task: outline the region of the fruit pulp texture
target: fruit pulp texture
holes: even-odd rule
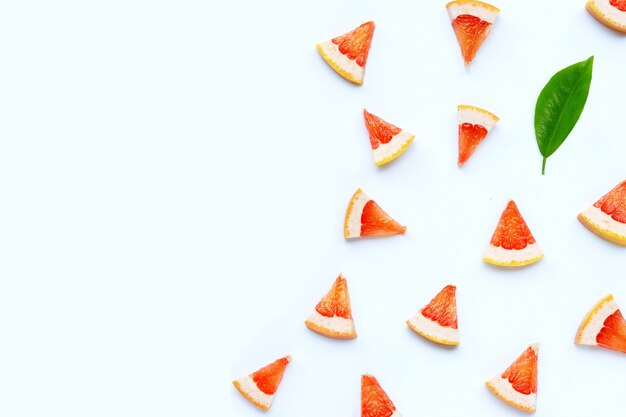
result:
[[[387,236],[397,234],[401,234],[405,232],[406,228],[393,219],[372,200],[370,200],[365,205],[361,217],[361,236]]]
[[[332,39],[332,42],[338,46],[340,52],[352,60],[356,60],[356,64],[363,68],[366,64],[375,26],[373,22],[368,22],[363,24],[354,30],[345,34]]]
[[[435,321],[444,327],[450,327],[454,329],[458,328],[455,298],[456,287],[449,285],[442,290],[427,306],[422,309],[422,315],[431,320]]]
[[[484,41],[491,26],[491,23],[485,21],[475,16],[466,14],[462,15],[459,15],[452,23],[454,29],[462,51],[465,62],[468,64],[473,60],[478,50]]]
[[[528,395],[537,392],[537,355],[533,349],[529,347],[502,375],[502,378],[506,378],[511,384],[514,390],[522,394]]]
[[[273,395],[276,391],[282,379],[286,367],[289,361],[288,358],[282,358],[260,369],[252,374],[252,379],[260,390],[267,395]]]
[[[519,250],[523,249],[528,245],[535,243],[535,240],[530,231],[527,225],[514,202],[510,201],[501,216],[500,220],[491,240],[491,244],[497,247],[501,247],[508,250]]]

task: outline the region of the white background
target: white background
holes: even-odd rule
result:
[[[443,1],[259,2],[238,15],[228,41],[238,51],[229,62],[233,84],[221,94],[238,97],[232,113],[227,177],[230,237],[226,276],[232,281],[231,305],[224,307],[231,326],[226,341],[232,349],[230,379],[242,376],[283,355],[294,355],[268,416],[355,417],[360,415],[360,373],[375,374],[403,417],[496,416],[523,414],[497,400],[483,383],[505,369],[530,343],[540,342],[537,416],[620,415],[626,407],[626,357],[621,354],[575,346],[572,341],[580,321],[595,302],[610,292],[626,307],[626,250],[591,235],[576,219],[576,215],[626,177],[626,130],[623,105],[626,39],[596,22],[584,9],[584,1],[496,2],[502,10],[491,33],[469,69],[465,69]],[[586,58],[595,54],[594,78],[586,108],[572,135],[547,163],[546,176],[540,176],[541,158],[535,141],[533,123],[535,101],[542,87],[557,70]],[[508,199],[514,198],[546,256],[537,264],[518,270],[495,269],[480,259]],[[363,87],[354,86],[339,77],[319,57],[314,44],[350,30],[366,20],[375,20],[376,27]],[[461,346],[447,350],[425,341],[408,329],[403,322],[448,283],[456,283]],[[345,342],[328,339],[309,331],[303,323],[340,271],[347,276],[358,340]],[[342,236],[343,217],[350,197],[359,186],[408,229],[405,236],[347,243]],[[364,108],[417,135],[413,145],[398,159],[382,169],[374,166],[362,114]],[[456,104],[481,105],[502,119],[462,170],[456,167],[457,145]],[[262,416],[230,386],[233,416]]]
[[[625,251],[590,234],[575,219],[576,214],[626,177],[626,128],[623,123],[624,38],[600,25],[584,12],[582,2],[499,2],[502,12],[471,68],[465,70],[443,3],[404,1],[229,2],[134,0],[99,2],[25,0],[1,3],[0,12],[0,416],[151,416],[262,415],[237,394],[229,382],[289,352],[293,357],[270,413],[275,416],[359,416],[359,374],[374,373],[404,416],[490,416],[516,413],[489,394],[482,382],[503,370],[530,342],[541,341],[538,415],[592,415],[625,410],[626,363],[622,354],[576,347],[571,342],[580,320],[597,299],[609,292],[626,305]],[[567,142],[549,161],[543,178],[531,123],[536,95],[554,71],[595,54],[593,85],[585,113]],[[538,264],[518,271],[496,270],[482,263],[481,256],[507,198],[515,198],[547,257]],[[372,18],[377,25],[363,87],[352,86],[327,68],[313,46]],[[457,284],[461,347],[444,350],[411,334],[403,322],[447,283]],[[302,323],[340,271],[348,278],[359,339],[341,343],[312,334]],[[404,237],[347,243],[342,239],[342,221],[348,198],[360,186],[409,229]],[[374,167],[361,114],[363,107],[418,135],[408,152],[386,168]],[[456,105],[461,102],[486,107],[502,119],[463,170],[456,167]]]

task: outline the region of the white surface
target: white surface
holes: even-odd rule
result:
[[[230,415],[263,415],[240,398],[230,381],[288,353],[295,355],[268,416],[359,416],[359,374],[373,372],[404,416],[493,416],[516,413],[492,397],[482,382],[499,372],[531,341],[542,341],[537,415],[604,416],[626,408],[624,355],[574,346],[572,342],[580,321],[593,303],[611,291],[619,303],[626,303],[625,250],[593,236],[577,222],[574,216],[626,177],[623,115],[625,39],[599,24],[577,2],[504,2],[490,37],[466,71],[443,3],[400,1],[234,2],[119,0],[106,2],[25,0],[2,3],[0,24],[0,415],[13,417],[184,416]],[[538,92],[553,72],[594,53],[596,60],[590,103],[570,139],[548,162],[546,178],[539,175],[540,159],[534,140],[531,115]],[[547,258],[523,270],[504,271],[486,266],[480,258],[507,198],[515,198]],[[407,328],[403,321],[446,283],[456,283],[462,344],[452,351],[429,344]],[[377,25],[363,87],[354,86],[337,76],[320,58],[314,45],[372,18]],[[302,322],[341,270],[348,276],[358,340],[333,341],[309,331]],[[349,198],[359,185],[408,228],[406,236],[346,243],[342,237],[343,215]],[[384,168],[374,167],[361,109],[371,108],[418,136],[405,155]],[[456,168],[456,105],[468,102],[494,111],[502,120],[463,168]]]
[[[237,49],[227,87],[219,93],[222,98],[237,96],[237,105],[226,112],[228,124],[238,126],[236,155],[223,163],[222,179],[228,174],[229,244],[221,249],[226,258],[216,271],[232,282],[230,319],[233,329],[223,341],[231,351],[231,370],[222,383],[234,416],[261,416],[228,386],[230,380],[286,353],[294,355],[269,413],[274,417],[359,417],[360,373],[374,373],[404,417],[492,417],[522,415],[493,396],[483,383],[505,369],[530,343],[540,342],[537,416],[617,415],[626,409],[626,355],[573,345],[577,328],[591,306],[610,291],[626,306],[626,249],[604,241],[583,228],[575,216],[626,177],[626,125],[622,124],[626,38],[602,26],[584,10],[584,2],[556,1],[497,2],[502,11],[471,67],[466,70],[443,2],[369,1],[297,3],[282,1],[248,4],[245,14],[233,13],[237,26],[224,25],[234,46],[242,46],[247,33],[254,33],[256,44],[268,47]],[[543,177],[533,127],[534,105],[540,90],[556,71],[595,54],[596,58],[591,93],[582,118],[564,145],[549,160]],[[546,256],[539,263],[520,269],[508,270],[487,265],[481,259],[505,203],[514,198]],[[372,18],[377,25],[362,87],[353,86],[329,69],[316,52],[315,44]],[[461,345],[450,350],[427,342],[410,330],[403,322],[447,283],[456,284]],[[340,271],[347,277],[358,340],[334,341],[309,331],[302,322]],[[350,196],[359,186],[408,229],[405,236],[345,242],[342,235],[343,218]],[[370,108],[417,136],[407,153],[383,168],[374,167],[361,109]],[[457,168],[457,105],[463,103],[488,109],[502,118],[465,166]]]

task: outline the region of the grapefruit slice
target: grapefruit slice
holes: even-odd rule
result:
[[[605,25],[613,29],[626,34],[626,0],[589,0],[586,4],[587,11],[599,21]]]
[[[537,376],[538,344],[533,344],[528,347],[506,370],[503,374],[497,376],[486,382],[486,386],[501,400],[510,405],[526,412],[534,412],[536,408]]]
[[[361,380],[361,417],[401,417],[393,403],[382,388],[376,378],[372,375],[364,374]]]
[[[601,237],[607,240],[617,244],[626,246],[626,181],[623,181],[614,188],[594,204],[578,215],[579,221],[592,232]]]
[[[354,324],[352,317],[347,282],[345,278],[340,274],[329,291],[316,306],[313,312],[305,322],[305,325],[312,330],[322,335],[333,338],[342,339],[353,339],[357,337]]]
[[[458,165],[459,167],[466,163],[479,145],[499,120],[497,116],[486,110],[476,107],[468,105],[458,105]]]
[[[407,131],[403,130],[364,110],[364,117],[367,130],[369,134],[375,165],[380,166],[385,164],[393,160],[402,154],[414,140],[415,136]]]
[[[469,64],[474,58],[479,49],[486,38],[500,10],[492,5],[476,0],[457,0],[449,2],[446,6],[449,15],[466,64]]]
[[[375,23],[371,21],[365,23],[351,31],[327,41],[318,44],[317,49],[321,56],[331,68],[344,78],[356,84],[361,85],[363,81],[366,64],[375,28]]]
[[[500,266],[512,267],[528,265],[538,261],[543,257],[543,253],[536,242],[525,221],[521,215],[514,201],[510,199],[501,216],[499,222],[483,257],[483,260],[488,263]]]
[[[626,321],[622,315],[612,295],[608,295],[599,301],[586,316],[579,327],[575,340],[576,344],[600,347],[626,353]]]
[[[429,340],[439,344],[455,346],[459,344],[458,325],[456,307],[456,287],[453,285],[448,285],[439,292],[431,301],[408,320],[406,322],[409,328],[421,336]]]
[[[287,365],[291,361],[291,356],[285,356],[247,376],[234,380],[233,384],[238,391],[249,401],[258,407],[267,411],[271,406],[275,394],[281,381]]]
[[[359,188],[354,194],[349,202],[344,221],[344,237],[347,239],[367,237],[382,237],[400,234],[404,234],[406,230],[406,226],[402,226],[379,207],[377,203],[368,196]]]

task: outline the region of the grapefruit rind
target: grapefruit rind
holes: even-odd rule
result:
[[[455,0],[457,1],[452,1],[446,4],[447,9],[451,20],[455,19],[461,15],[470,15],[475,16],[486,22],[493,24],[500,10],[496,7],[484,2],[473,0]]]
[[[404,130],[393,137],[390,142],[383,144],[379,144],[378,148],[372,149],[374,160],[376,166],[381,166],[395,159],[403,153],[412,143],[415,137],[414,135]]]
[[[434,321],[424,316],[421,309],[409,319],[406,322],[407,326],[416,333],[430,341],[443,345],[456,346],[460,344],[458,330],[451,327],[445,327]]]
[[[266,394],[259,389],[250,375],[249,375],[233,381],[233,384],[240,394],[250,402],[259,408],[266,411],[271,407],[274,395],[270,395]]]
[[[519,250],[511,249],[505,249],[490,243],[485,252],[483,257],[483,261],[497,266],[510,267],[518,267],[532,264],[540,260],[544,255],[537,243],[529,244],[524,248]]]
[[[489,390],[501,400],[511,406],[530,413],[534,412],[536,408],[536,393],[532,393],[527,395],[520,393],[513,388],[507,378],[503,378],[499,375],[485,383]]]
[[[364,206],[372,199],[359,188],[354,194],[351,199],[345,215],[344,224],[344,237],[347,239],[357,238],[361,237],[361,217],[364,207]]]
[[[589,0],[586,4],[587,11],[595,18],[603,24],[619,32],[626,33],[626,13],[618,9],[610,4],[609,0]]]
[[[485,384],[493,394],[501,400],[509,405],[526,412],[534,413],[536,409],[536,393],[524,394],[519,392],[514,389],[508,378],[503,378],[500,374],[485,383]],[[529,346],[537,355],[538,353],[539,344],[536,343]]]
[[[315,332],[328,337],[340,339],[353,339],[357,337],[353,319],[340,317],[336,316],[332,317],[328,317],[321,315],[316,309],[313,312],[305,322],[305,325],[310,329]]]
[[[575,339],[575,343],[581,345],[594,346],[598,346],[596,338],[604,326],[605,320],[619,309],[614,300],[613,295],[610,294],[599,301],[585,317],[580,325]]]
[[[499,117],[492,113],[484,109],[469,105],[458,105],[458,124],[468,123],[483,126],[489,133],[499,120]]]
[[[316,46],[318,51],[326,63],[337,73],[349,81],[358,85],[362,85],[364,77],[365,68],[358,65],[355,60],[350,59],[339,51],[339,46],[330,40],[319,43]]]
[[[604,239],[619,245],[626,246],[626,224],[616,221],[609,215],[605,213],[599,208],[592,205],[578,215],[578,219],[585,227],[598,236]]]

